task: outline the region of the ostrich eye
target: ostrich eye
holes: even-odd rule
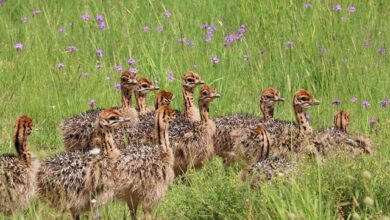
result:
[[[187,82],[192,83],[194,82],[194,79],[193,78],[189,78],[188,80],[187,78]]]
[[[142,88],[147,88],[149,86],[146,84],[142,84]]]
[[[265,97],[268,99],[272,99],[274,97],[270,95],[269,95]]]
[[[112,116],[108,119],[111,120],[118,120],[118,117],[116,116]]]
[[[307,97],[301,97],[300,100],[303,101],[309,101],[309,98]]]
[[[208,95],[208,91],[207,93],[206,91],[202,93],[203,96],[207,96]]]

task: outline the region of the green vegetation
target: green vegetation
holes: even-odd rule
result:
[[[278,88],[286,99],[291,100],[293,92],[300,88],[309,89],[322,104],[310,110],[311,124],[316,128],[331,126],[333,112],[345,108],[352,116],[351,133],[364,133],[372,138],[376,147],[375,155],[351,158],[347,155],[336,155],[320,165],[310,160],[302,160],[300,175],[288,178],[280,177],[256,190],[251,189],[249,184],[239,180],[239,165],[225,169],[219,159],[214,160],[199,172],[189,173],[182,182],[178,181],[171,187],[165,200],[155,209],[155,214],[165,219],[336,219],[341,212],[350,219],[383,219],[390,214],[390,154],[388,150],[390,130],[389,107],[381,107],[381,100],[389,98],[390,82],[390,70],[388,48],[390,44],[390,6],[386,0],[353,1],[349,0],[331,1],[312,0],[311,5],[304,5],[305,1],[227,1],[217,0],[177,1],[78,1],[74,0],[60,1],[6,0],[0,8],[0,153],[14,152],[11,140],[13,123],[18,115],[25,114],[34,118],[34,128],[30,144],[38,157],[42,158],[63,151],[58,125],[63,119],[87,110],[89,100],[94,99],[98,108],[119,105],[119,93],[115,88],[120,72],[115,71],[115,66],[120,65],[125,69],[136,66],[139,75],[156,80],[161,88],[174,92],[177,97],[181,97],[180,76],[188,70],[199,72],[204,80],[218,90],[223,97],[211,104],[212,117],[233,112],[245,112],[259,115],[258,96],[261,90],[270,86]],[[125,204],[116,201],[91,212],[90,218],[115,219],[122,219],[129,215]],[[52,219],[61,217],[63,213],[48,208],[36,200],[27,211],[14,218],[19,219]],[[294,120],[290,101],[276,107],[275,118]],[[248,29],[241,38],[224,47],[227,34],[235,34],[243,23]],[[201,28],[202,24],[217,25],[210,42],[205,42],[206,29]],[[105,31],[96,19],[96,15],[104,15]],[[181,98],[171,104],[176,108],[182,108]],[[127,62],[132,56],[137,62],[130,67]],[[220,61],[214,65],[210,59],[216,55]],[[341,105],[332,105],[333,99],[341,99]],[[88,21],[81,19],[84,13],[91,15]],[[170,83],[168,76],[171,70],[175,79]],[[96,55],[98,49],[105,51],[102,57]],[[340,4],[342,10],[336,11],[335,4]],[[370,125],[369,119],[376,119],[377,123]],[[173,16],[163,16],[169,10]],[[362,101],[368,101],[370,105],[365,107]],[[178,38],[184,38],[186,42],[180,43]],[[148,26],[151,31],[144,31],[144,26]],[[163,30],[157,31],[157,26],[163,26]],[[352,97],[358,98],[355,103],[351,102]],[[41,10],[39,14],[32,13],[37,9]],[[58,69],[59,62],[65,66]]]

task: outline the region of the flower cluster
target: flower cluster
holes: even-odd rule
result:
[[[236,34],[231,34],[227,35],[224,42],[224,46],[228,46],[234,42],[243,38],[245,33],[246,33],[247,30],[246,25],[240,25],[239,29],[237,30]]]
[[[207,42],[211,42],[215,32],[217,30],[217,26],[216,25],[212,25],[205,24],[201,25],[201,28],[206,30],[206,32],[204,36],[204,41]]]

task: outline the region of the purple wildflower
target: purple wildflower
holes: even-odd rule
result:
[[[121,72],[123,70],[122,66],[118,65],[114,67],[114,70],[118,72]]]
[[[178,42],[181,43],[185,43],[185,39],[183,38],[178,38]]]
[[[213,64],[215,64],[219,63],[220,60],[219,59],[217,56],[212,56],[214,57],[210,57],[212,58],[210,59]]]
[[[362,104],[363,107],[367,107],[371,105],[370,104],[369,101],[365,100],[367,101],[363,101]]]
[[[84,72],[80,75],[83,77],[88,77],[89,73],[88,72]]]
[[[15,49],[17,50],[21,50],[25,47],[24,46],[23,44],[19,42],[20,43],[16,43],[14,46]]]
[[[77,50],[76,46],[68,46],[67,49],[68,52],[73,52]]]
[[[103,58],[104,52],[104,51],[100,49],[97,49],[96,51],[96,55],[101,58],[102,56]]]
[[[341,5],[339,4],[337,4],[333,6],[333,10],[336,11],[340,11],[341,9]]]
[[[91,109],[92,107],[92,110],[95,106],[96,102],[94,99],[90,99],[92,100],[89,100],[88,104]]]
[[[228,46],[236,40],[236,36],[232,34],[228,34],[230,35],[227,35],[224,42],[224,46]]]
[[[386,53],[386,49],[384,48],[379,48],[378,51],[379,54],[384,55]]]
[[[370,47],[372,45],[372,41],[368,39],[364,40],[364,46],[366,47]]]
[[[209,25],[207,24],[202,24],[201,27],[203,29],[208,29]]]
[[[373,125],[377,123],[377,120],[374,118],[370,118],[368,122],[369,122],[370,125]]]
[[[129,58],[127,62],[129,65],[134,65],[136,63],[136,59],[132,58]]]
[[[4,5],[5,1],[6,0],[0,0],[0,7]]]
[[[37,15],[41,13],[42,12],[38,9],[35,9],[33,12],[34,15]]]
[[[304,7],[305,9],[309,9],[312,8],[312,4],[310,3],[304,3]]]
[[[116,83],[115,85],[115,89],[118,90],[122,89],[121,88],[121,83]]]
[[[146,26],[145,25],[143,29],[145,32],[149,32],[150,31],[150,27]]]
[[[286,48],[292,48],[293,44],[294,46],[294,41],[290,40],[289,39],[286,43]]]
[[[106,29],[106,25],[104,21],[98,23],[100,24],[98,25],[101,30],[105,31]]]
[[[340,105],[341,104],[341,100],[339,99],[334,99],[333,101],[332,99],[332,104],[335,105]]]
[[[62,69],[64,66],[64,64],[62,63],[58,63],[55,65],[57,69]]]
[[[356,103],[357,102],[357,98],[356,97],[352,97],[354,98],[351,98],[350,102],[351,100],[351,103]]]
[[[382,100],[381,103],[382,108],[386,108],[390,103],[390,100],[386,98]]]
[[[101,219],[102,217],[102,215],[98,213],[96,213],[94,217],[94,219]]]
[[[102,15],[97,15],[96,18],[97,22],[103,22],[104,20],[104,16]]]
[[[348,11],[351,13],[355,13],[356,11],[356,10],[355,6],[352,5],[348,7]]]
[[[165,17],[170,18],[172,15],[173,14],[169,11],[165,11],[164,14]]]
[[[169,70],[167,76],[168,82],[173,82],[174,78],[174,74],[172,70]]]
[[[242,24],[242,26],[241,24],[238,30],[237,29],[237,34],[242,34],[246,33],[247,29],[246,25]]]
[[[247,63],[250,59],[250,55],[246,54],[243,56],[244,61],[247,61]]]
[[[137,73],[138,71],[138,69],[134,67],[133,67],[129,69],[129,72],[132,73]]]
[[[163,31],[164,27],[162,26],[158,26],[157,25],[156,30],[159,32]]]
[[[62,27],[58,29],[59,34],[60,33],[64,33],[65,32],[65,28],[63,27]]]
[[[86,13],[81,16],[81,17],[84,21],[88,21],[90,19],[90,15]]]
[[[95,65],[95,68],[99,69],[103,67],[103,65],[99,62],[98,61]]]
[[[28,17],[25,16],[21,18],[21,20],[23,23],[27,23],[29,21]]]
[[[194,45],[193,40],[187,40],[186,42],[186,46],[191,47]]]

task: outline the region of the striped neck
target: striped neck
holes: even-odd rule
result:
[[[130,88],[126,88],[123,86],[121,90],[121,104],[122,109],[130,108],[131,106],[132,97],[134,90],[134,88],[128,89]]]
[[[147,106],[147,98],[146,93],[138,92],[134,93],[136,94],[136,98],[137,106],[138,110],[141,114],[144,113],[148,112],[149,110]]]
[[[199,119],[197,116],[199,111],[198,110],[194,104],[194,99],[193,95],[194,91],[194,88],[192,88],[184,87],[183,91],[184,105],[184,116],[192,121],[198,121]]]
[[[26,130],[23,125],[16,125],[16,128],[14,136],[14,144],[18,154],[20,158],[21,158],[29,164],[30,164],[32,160],[32,156],[28,146],[28,135],[26,134]]]
[[[169,128],[169,123],[167,117],[166,119],[167,116],[164,111],[157,111],[155,117],[155,128],[157,136],[157,140],[158,144],[162,149],[164,151],[168,151],[168,150],[170,147],[169,136],[168,132]]]
[[[263,119],[268,121],[269,120],[273,120],[274,112],[274,104],[272,104],[265,102],[261,100],[260,101],[260,109],[263,115]]]
[[[295,114],[297,122],[299,126],[299,128],[300,134],[305,135],[311,135],[313,132],[313,130],[309,123],[308,118],[307,120],[306,115],[302,107],[296,105],[295,107],[294,105]]]

